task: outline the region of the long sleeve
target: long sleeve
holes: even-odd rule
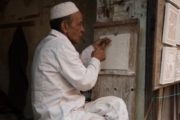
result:
[[[94,58],[91,58],[86,68],[85,66],[84,66],[77,51],[76,51],[72,45],[68,44],[64,44],[57,52],[56,50],[56,57],[58,60],[56,61],[59,61],[59,65],[61,66],[61,70],[60,71],[63,77],[69,81],[75,88],[79,90],[84,91],[91,89],[95,84],[97,80],[98,75],[100,68],[100,61],[97,59],[93,57]]]
[[[93,46],[91,45],[84,50],[83,51],[80,57],[81,60],[85,66],[86,68],[89,64],[91,59],[91,55],[94,50]]]

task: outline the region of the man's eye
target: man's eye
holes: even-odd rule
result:
[[[85,23],[81,22],[80,25],[83,25]]]

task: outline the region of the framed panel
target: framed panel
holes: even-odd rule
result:
[[[180,81],[180,50],[177,50],[177,54],[176,67],[176,77],[175,81],[178,82],[176,81]]]
[[[129,60],[129,56],[130,42],[130,33],[122,33],[124,34],[112,35],[104,35],[100,36],[100,40],[101,39],[106,37],[112,40],[110,44],[109,44],[105,50],[106,56],[107,54],[106,60],[101,63],[101,69],[107,69],[124,70],[128,70],[129,66],[128,64]],[[115,58],[113,57],[116,56]]]
[[[175,44],[180,45],[180,9],[179,11],[179,23],[178,30],[178,34],[177,43]]]
[[[179,10],[169,3],[166,3],[165,8],[166,6],[165,11],[164,26],[163,31],[163,35],[162,42],[169,45],[176,46],[176,43],[178,38],[178,34],[179,18]]]
[[[162,56],[161,68],[160,79],[160,84],[162,84],[173,83],[175,80],[176,63],[177,53],[177,48],[171,47],[163,47]]]
[[[101,64],[101,69],[100,74],[105,74],[124,75],[135,75],[136,64],[137,50],[137,44],[139,28],[139,21],[138,19],[134,19],[132,20],[128,20],[116,22],[102,23],[98,23],[94,25],[94,39],[97,40],[104,37],[108,37],[112,40],[110,44],[107,48],[105,52],[106,52],[106,61]]]
[[[180,8],[180,0],[166,0],[171,3],[178,8]]]
[[[152,78],[153,82],[152,89],[155,90],[159,89],[175,84],[180,83],[180,81],[176,81],[172,83],[162,84],[160,84],[161,65],[162,59],[162,48],[165,47],[171,47],[169,46],[171,45],[162,43],[163,33],[164,28],[165,30],[164,26],[165,16],[165,6],[170,3],[167,2],[167,0],[158,0],[157,2],[156,17],[154,39],[154,43],[153,60],[153,71],[152,69],[153,76],[153,80]],[[178,45],[175,46],[177,47],[175,48],[180,49],[180,46]],[[176,42],[177,44],[177,41]]]

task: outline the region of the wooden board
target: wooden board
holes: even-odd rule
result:
[[[121,34],[121,33],[116,35],[112,34],[114,35],[104,35],[100,36],[100,39],[104,38],[108,38],[112,40],[111,41],[107,47],[106,46],[105,52],[106,56],[106,60],[102,62],[101,63],[101,69],[105,69],[122,70],[128,70],[129,66],[129,58],[130,42],[130,34],[128,33],[123,33]],[[114,60],[114,55],[117,58],[115,59]]]
[[[155,32],[154,43],[154,47],[153,64],[153,82],[152,89],[155,90],[165,87],[175,84],[176,84],[180,81],[168,84],[162,85],[159,84],[160,75],[162,55],[162,51],[161,51],[163,47],[169,47],[171,46],[162,43],[163,28],[164,22],[164,18],[165,12],[164,14],[165,8],[165,4],[168,2],[165,0],[158,0],[157,3],[156,19]],[[178,48],[180,47],[180,46],[175,46]]]
[[[161,120],[175,120],[173,119],[174,117],[174,111],[175,113],[174,109],[174,105],[175,101],[174,103],[174,97],[169,97],[162,99],[162,114],[161,112],[162,116]],[[168,96],[174,93],[175,93],[174,88],[176,86],[172,86],[164,88],[163,95],[164,96]]]
[[[180,1],[178,0],[166,0],[171,3],[175,6],[175,7],[180,8]]]
[[[160,79],[160,84],[174,83],[175,79],[176,65],[177,49],[176,47],[163,47],[162,56],[161,68]]]
[[[35,21],[27,21],[23,22],[19,22],[11,23],[0,24],[0,29],[10,28],[14,27],[18,27],[20,24],[23,28],[23,26],[34,26],[35,25]]]
[[[151,79],[155,77],[151,75],[153,74],[151,73],[155,74],[157,71],[152,70],[153,60],[155,54],[159,55],[159,53],[153,53],[154,46],[154,42],[158,42],[156,41],[154,41],[154,37],[155,32],[154,30],[156,29],[156,37],[158,37],[157,35],[157,23],[158,21],[156,23],[156,27],[155,29],[154,27],[155,17],[156,19],[158,18],[159,19],[163,16],[160,14],[163,14],[162,6],[163,3],[164,5],[165,0],[161,0],[153,1],[149,0],[151,1],[147,1],[149,5],[148,8],[147,23],[147,32],[146,51],[147,49],[146,54],[147,58],[146,59],[146,79],[145,77],[146,83],[145,89],[146,95],[145,93],[146,99],[146,110],[145,115],[147,115],[148,119],[143,119],[146,120],[170,120],[180,120],[180,103],[179,105],[180,100],[180,96],[175,96],[177,97],[176,104],[172,95],[171,98],[166,98],[162,99],[162,98],[153,100],[152,107],[150,108],[152,97],[163,97],[164,95],[168,96],[173,94],[176,93],[180,93],[180,89],[178,86],[176,92],[172,92],[172,88],[161,88],[161,85],[156,87],[161,89],[159,89],[152,91],[152,82],[155,82]],[[156,13],[156,11],[157,9],[162,10],[158,13]],[[160,25],[160,29],[161,31],[163,29],[160,23],[158,25]],[[177,85],[173,85],[169,87],[173,87]],[[148,114],[149,107],[150,109],[149,113]],[[156,10],[154,7],[154,6],[156,6]],[[172,102],[174,103],[172,106]],[[158,63],[161,64],[161,62]],[[174,107],[174,108],[172,107],[173,105]],[[174,117],[177,116],[176,118]]]
[[[126,70],[121,70],[115,69],[117,70],[111,69],[101,69],[100,74],[106,74],[123,75],[135,75],[135,68],[137,53],[137,43],[139,28],[139,20],[137,19],[132,19],[134,20],[129,20],[116,22],[104,23],[99,23],[94,25],[94,39],[96,40],[100,39],[100,36],[107,35],[111,35],[126,34],[126,33],[130,34],[130,38],[129,49],[128,53],[129,57],[127,63],[128,61],[128,69]],[[118,52],[122,52],[123,50],[122,51],[119,49],[120,51]],[[118,61],[122,62],[121,60]],[[115,58],[117,57],[115,56],[114,56]]]
[[[179,86],[180,84],[175,84],[177,85],[168,86],[170,87],[163,88],[163,94],[164,98],[162,100],[162,107],[161,105],[162,109],[161,107],[162,113],[161,113],[162,115],[161,120],[178,120],[180,119],[179,112],[179,104],[180,100],[179,99],[179,95],[178,95],[180,92]]]
[[[180,81],[180,50],[177,50],[177,56],[176,60],[177,58],[176,63],[176,80],[174,81]]]
[[[177,43],[175,44],[180,45],[180,28],[179,30],[180,26],[180,8],[179,10],[179,20],[178,24],[179,22],[178,30],[178,34]]]
[[[94,100],[101,97],[108,96],[116,96],[122,98],[125,102],[126,103],[129,116],[129,120],[134,120],[135,118],[135,105],[136,77],[137,69],[136,71],[137,62],[136,64],[137,56],[137,46],[138,40],[139,24],[139,20],[137,19],[132,19],[134,20],[129,20],[116,22],[106,23],[101,23],[94,25],[94,38],[95,40],[100,39],[98,38],[102,35],[110,34],[108,35],[114,34],[129,33],[130,35],[130,47],[128,57],[129,57],[128,64],[128,70],[116,69],[117,70],[111,69],[107,69],[101,70],[98,80],[96,84],[92,90],[92,100]],[[116,56],[113,57],[116,59]],[[118,60],[121,61],[121,59]],[[118,51],[121,52],[123,51]]]
[[[126,76],[108,75],[99,75],[98,81],[97,82],[95,86],[92,90],[92,100],[94,100],[101,97],[108,96],[116,96],[122,98],[124,101],[126,103],[129,116],[129,120],[134,120],[135,106],[135,76]]]
[[[178,37],[178,34],[179,30],[178,32],[179,22],[179,10],[169,3],[166,3],[165,8],[165,15],[164,20],[163,35],[162,42],[169,45],[176,46],[177,41]]]

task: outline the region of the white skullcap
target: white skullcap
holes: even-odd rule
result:
[[[51,8],[50,15],[50,20],[51,20],[67,16],[72,14],[78,11],[79,11],[79,10],[73,2],[66,2],[59,4],[54,6],[54,7]]]

